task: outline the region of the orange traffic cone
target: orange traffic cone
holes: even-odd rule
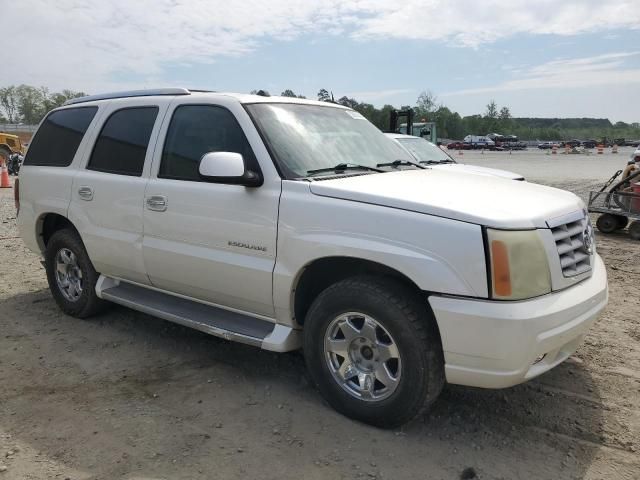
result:
[[[6,163],[6,160],[2,160],[2,164],[0,176],[0,188],[12,188],[9,177],[8,170]]]

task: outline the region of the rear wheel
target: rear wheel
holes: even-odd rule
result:
[[[636,240],[640,240],[640,221],[633,221],[629,227],[629,233],[632,239]]]
[[[63,229],[54,233],[48,242],[45,253],[45,262],[49,287],[56,302],[62,311],[67,314],[79,318],[84,318],[95,315],[106,303],[98,298],[95,292],[95,288],[99,275],[95,270],[79,236],[73,229]]]
[[[304,354],[310,375],[320,392],[333,408],[351,418],[380,427],[391,428],[411,420],[436,399],[444,385],[444,366],[443,355],[435,321],[426,304],[416,293],[395,280],[369,276],[363,276],[344,280],[333,285],[320,294],[311,307],[305,321],[304,330]]]
[[[601,215],[598,219],[596,223],[598,229],[603,233],[611,233],[618,229],[618,224],[619,226],[618,220],[615,215],[610,214],[606,213],[606,214]]]

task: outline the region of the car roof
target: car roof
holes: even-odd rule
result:
[[[107,93],[87,96],[68,100],[64,105],[66,107],[81,104],[98,104],[116,99],[133,99],[145,97],[175,97],[186,96],[213,99],[221,97],[231,97],[243,104],[268,103],[284,103],[314,105],[345,109],[349,108],[332,102],[325,102],[294,97],[268,96],[228,92],[218,92],[198,90],[192,90],[181,88],[163,88],[157,89],[137,90]]]

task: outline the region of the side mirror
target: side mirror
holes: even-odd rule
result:
[[[199,165],[199,173],[201,177],[207,181],[226,184],[243,185],[249,187],[257,187],[263,184],[262,176],[258,173],[246,169],[244,160],[241,154],[234,152],[222,152],[210,152],[205,154],[201,159]]]

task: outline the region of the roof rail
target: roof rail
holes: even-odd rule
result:
[[[107,93],[80,97],[67,100],[63,105],[68,105],[100,100],[135,97],[148,96],[158,96],[165,95],[169,96],[176,95],[190,95],[191,92],[187,89],[183,88],[164,88],[160,89],[137,90]]]

